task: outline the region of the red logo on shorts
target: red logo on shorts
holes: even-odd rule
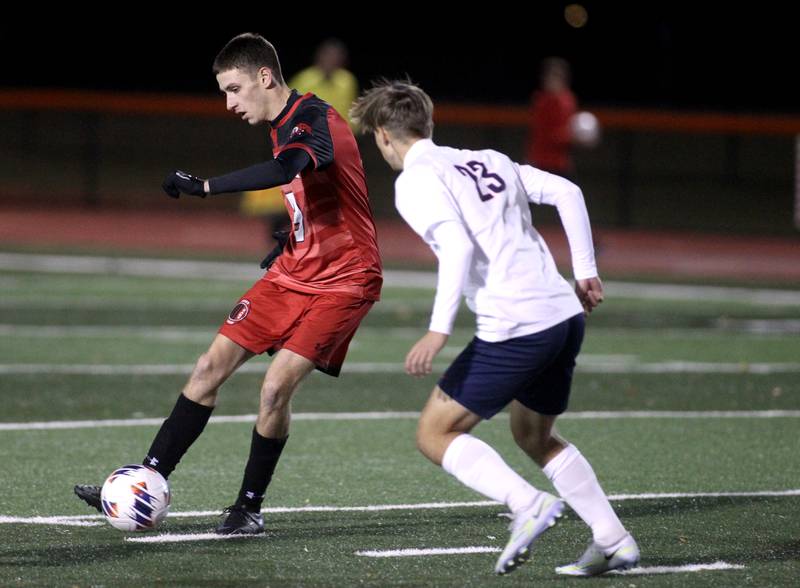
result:
[[[232,310],[229,315],[226,321],[227,324],[234,324],[239,322],[245,319],[249,313],[250,307],[250,301],[246,299],[242,299]]]

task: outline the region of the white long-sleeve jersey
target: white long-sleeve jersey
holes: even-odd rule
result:
[[[438,146],[427,138],[413,144],[404,158],[404,169],[395,182],[395,204],[402,217],[430,246],[439,259],[437,290],[429,330],[450,334],[462,293],[477,318],[477,337],[494,342],[539,332],[582,312],[582,307],[572,288],[559,273],[547,245],[532,224],[529,203],[556,205],[569,242],[575,279],[597,277],[589,218],[580,189],[568,180],[526,165],[519,165],[501,153],[491,150],[471,151]]]

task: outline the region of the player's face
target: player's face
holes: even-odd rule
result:
[[[220,90],[226,95],[226,109],[235,113],[251,125],[256,125],[269,120],[266,112],[267,108],[265,97],[265,86],[261,72],[252,73],[236,68],[221,72],[216,76]]]
[[[385,160],[393,170],[398,171],[403,170],[403,164],[402,160],[392,144],[390,136],[386,130],[382,128],[379,128],[374,131],[374,136],[376,144],[381,154]]]

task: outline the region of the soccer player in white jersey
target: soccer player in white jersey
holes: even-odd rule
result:
[[[429,330],[410,350],[405,360],[406,372],[417,377],[431,373],[433,360],[449,338],[462,294],[477,317],[477,335],[443,374],[424,408],[418,424],[417,444],[422,454],[472,489],[507,505],[512,512],[511,536],[496,565],[497,574],[507,574],[529,558],[533,542],[562,515],[563,499],[592,529],[592,542],[576,562],[555,569],[558,574],[584,576],[633,567],[640,559],[636,542],[617,518],[590,465],[577,448],[554,431],[555,418],[566,410],[575,361],[583,338],[584,316],[603,301],[603,288],[596,269],[589,219],[580,188],[567,180],[526,165],[519,165],[495,150],[470,151],[439,146],[432,141],[432,100],[418,87],[406,81],[384,81],[362,94],[351,109],[351,117],[365,133],[372,133],[383,157],[393,169],[401,172],[395,183],[395,204],[401,215],[435,252],[439,260],[438,283]],[[469,433],[473,427],[509,405],[512,437],[549,478],[562,499],[537,489],[510,468],[493,448]],[[532,225],[529,203],[556,205],[569,241],[576,285],[574,290],[559,274],[545,242]]]

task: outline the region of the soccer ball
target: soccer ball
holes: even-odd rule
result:
[[[143,465],[127,465],[115,470],[103,484],[101,492],[101,505],[107,521],[114,527],[123,531],[145,531],[154,529],[167,515],[171,499],[169,486],[165,478],[158,471]]]
[[[570,120],[571,133],[573,141],[579,145],[585,147],[594,147],[600,142],[600,126],[596,116],[589,112],[585,111],[575,113]]]

